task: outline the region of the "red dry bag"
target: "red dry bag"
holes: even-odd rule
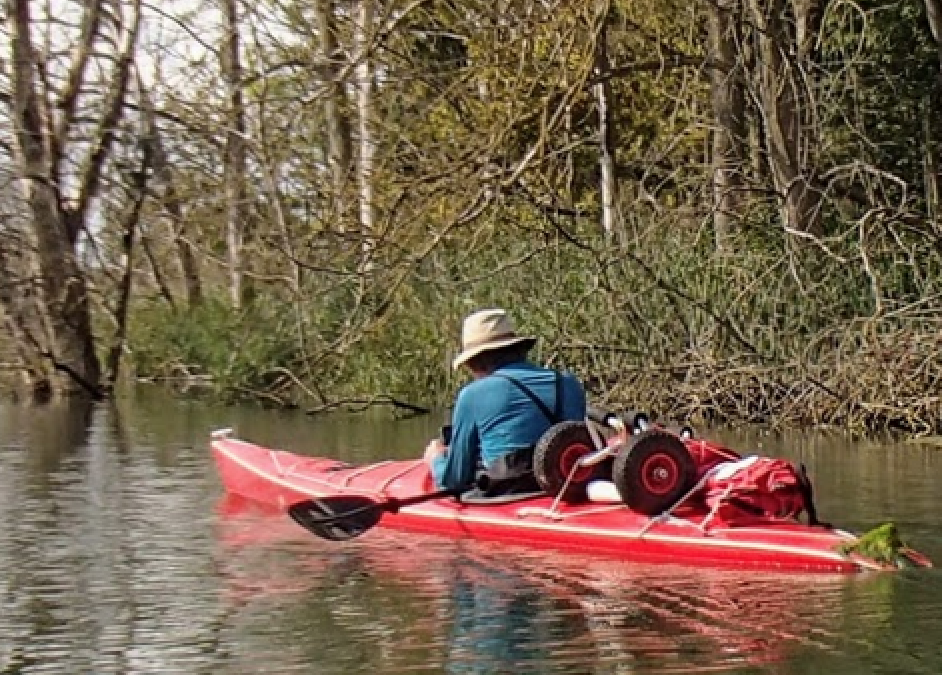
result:
[[[814,506],[810,507],[810,484],[804,472],[785,460],[754,456],[750,456],[738,461],[719,465],[705,481],[703,497],[715,516],[727,522],[746,516],[762,516],[784,518],[797,518],[805,511],[812,515]]]

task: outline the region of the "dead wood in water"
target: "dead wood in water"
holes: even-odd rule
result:
[[[364,398],[347,398],[323,404],[314,408],[307,409],[306,413],[312,415],[339,410],[345,410],[351,412],[362,412],[372,407],[381,406],[391,406],[397,410],[405,410],[408,417],[430,414],[431,410],[423,406],[403,401],[389,395],[381,394]]]

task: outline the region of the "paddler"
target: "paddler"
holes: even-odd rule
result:
[[[539,366],[528,360],[528,353],[536,342],[536,338],[518,335],[510,316],[503,309],[486,309],[471,313],[463,323],[460,352],[453,362],[454,370],[466,366],[474,379],[457,394],[452,414],[450,439],[434,439],[427,446],[424,456],[439,488],[458,489],[478,485],[486,496],[539,491],[532,469],[533,447],[548,428],[557,422],[584,420],[586,413],[586,396],[582,384],[573,374]]]

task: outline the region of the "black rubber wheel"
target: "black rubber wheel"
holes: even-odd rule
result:
[[[696,478],[696,465],[685,445],[676,435],[662,430],[649,430],[635,437],[635,441],[620,451],[614,461],[612,476],[623,502],[633,510],[646,515],[657,515],[668,509],[694,486]]]
[[[533,464],[536,480],[544,491],[553,496],[559,495],[570,473],[578,460],[585,455],[594,452],[595,448],[585,422],[569,421],[556,424],[546,431],[539,440],[534,450]],[[586,487],[589,482],[605,471],[605,462],[598,465],[577,469],[561,498],[570,504],[587,500]]]

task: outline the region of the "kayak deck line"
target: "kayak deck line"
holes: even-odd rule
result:
[[[518,518],[538,517],[542,517],[550,520],[557,521],[583,516],[614,512],[627,509],[627,506],[623,505],[614,505],[600,506],[593,508],[587,508],[583,510],[575,510],[565,513],[547,508],[528,506],[521,507],[516,513]]]
[[[354,480],[367,474],[372,471],[378,470],[397,463],[391,460],[386,460],[364,466],[359,469],[348,472],[339,484],[329,479],[313,479],[294,470],[306,464],[305,459],[279,450],[269,449],[270,457],[278,472],[279,476],[307,479],[317,482],[324,482],[332,487],[343,488],[347,489]],[[386,478],[375,489],[375,495],[387,495],[386,490],[391,484],[407,475],[417,468],[424,468],[425,462],[420,459],[405,467],[401,471]],[[289,468],[282,467],[279,456],[287,455],[296,460]],[[353,487],[352,491],[362,495],[362,492]]]
[[[391,465],[393,462],[390,460],[385,460],[375,464],[365,465],[357,469],[353,469],[345,476],[343,481],[336,485],[344,487],[348,487],[352,481],[375,470]]]
[[[407,465],[402,471],[389,477],[379,484],[378,490],[383,494],[386,494],[390,486],[396,481],[402,479],[417,468],[422,468],[424,471],[425,465],[426,467],[424,460],[420,459],[418,460],[414,460],[411,465]]]
[[[706,535],[698,537],[693,537],[648,531],[643,533],[641,529],[630,531],[618,529],[588,528],[566,525],[559,525],[529,521],[518,521],[510,524],[506,518],[498,518],[481,515],[471,515],[452,513],[444,513],[430,509],[423,510],[420,506],[401,508],[402,513],[409,512],[425,517],[493,525],[517,528],[521,527],[532,529],[587,535],[629,541],[641,541],[647,539],[668,543],[676,543],[744,549],[759,549],[768,551],[808,555],[828,560],[846,561],[848,558],[836,550],[831,551],[791,545],[729,539]],[[713,534],[733,532],[738,528],[722,528]],[[697,524],[687,523],[695,527]]]
[[[264,471],[243,459],[240,455],[214,444],[214,448],[219,452],[223,453],[232,461],[258,476],[296,492],[300,492],[315,498],[334,494],[339,485],[333,481],[315,476],[297,473],[293,472],[298,466],[308,464],[303,457],[297,464],[291,467],[292,473],[281,473],[275,474]],[[371,497],[385,496],[373,489],[351,487],[345,489],[344,492]],[[287,480],[288,478],[307,482],[326,487],[330,491],[313,491],[308,488],[301,489],[293,483]],[[252,444],[234,439],[227,439],[226,443],[238,443],[250,447],[256,447]],[[291,454],[283,451],[270,450],[268,451],[274,453]],[[243,496],[251,498],[251,494]]]
[[[284,476],[294,476],[294,469],[304,462],[296,458],[296,462],[286,469],[287,468],[283,468],[279,459],[280,452],[275,450],[269,450],[270,457],[279,475]]]
[[[696,448],[702,452],[709,452],[716,455],[722,456],[732,461],[740,459],[739,455],[736,453],[716,446],[701,438],[702,439],[694,439],[687,441],[687,446]]]
[[[802,531],[786,529],[777,530],[776,534],[787,536],[800,536],[809,537],[831,538],[836,535],[843,539],[850,540],[855,540],[857,537],[851,533],[837,528],[826,529],[822,528],[820,531]],[[747,526],[732,527],[720,528],[721,530],[729,532],[745,533],[754,532],[767,532],[762,528]],[[711,530],[706,531],[707,535]]]
[[[595,507],[587,507],[582,510],[574,510],[567,513],[563,513],[545,508],[528,506],[522,507],[517,511],[518,518],[539,517],[554,521],[568,520],[582,516],[593,515],[629,509],[624,505],[610,505]],[[751,532],[767,534],[769,529],[748,526],[726,527],[717,527],[705,529],[701,529],[700,524],[691,519],[681,518],[671,514],[665,519],[660,519],[656,516],[650,518],[651,522],[693,527],[707,537],[724,532],[747,533]],[[781,528],[776,530],[777,535],[791,536],[831,538],[836,534],[846,539],[857,539],[854,535],[843,530],[821,528],[813,531]],[[788,525],[790,521],[782,520],[781,525]],[[417,509],[421,507],[417,506],[409,508]]]

